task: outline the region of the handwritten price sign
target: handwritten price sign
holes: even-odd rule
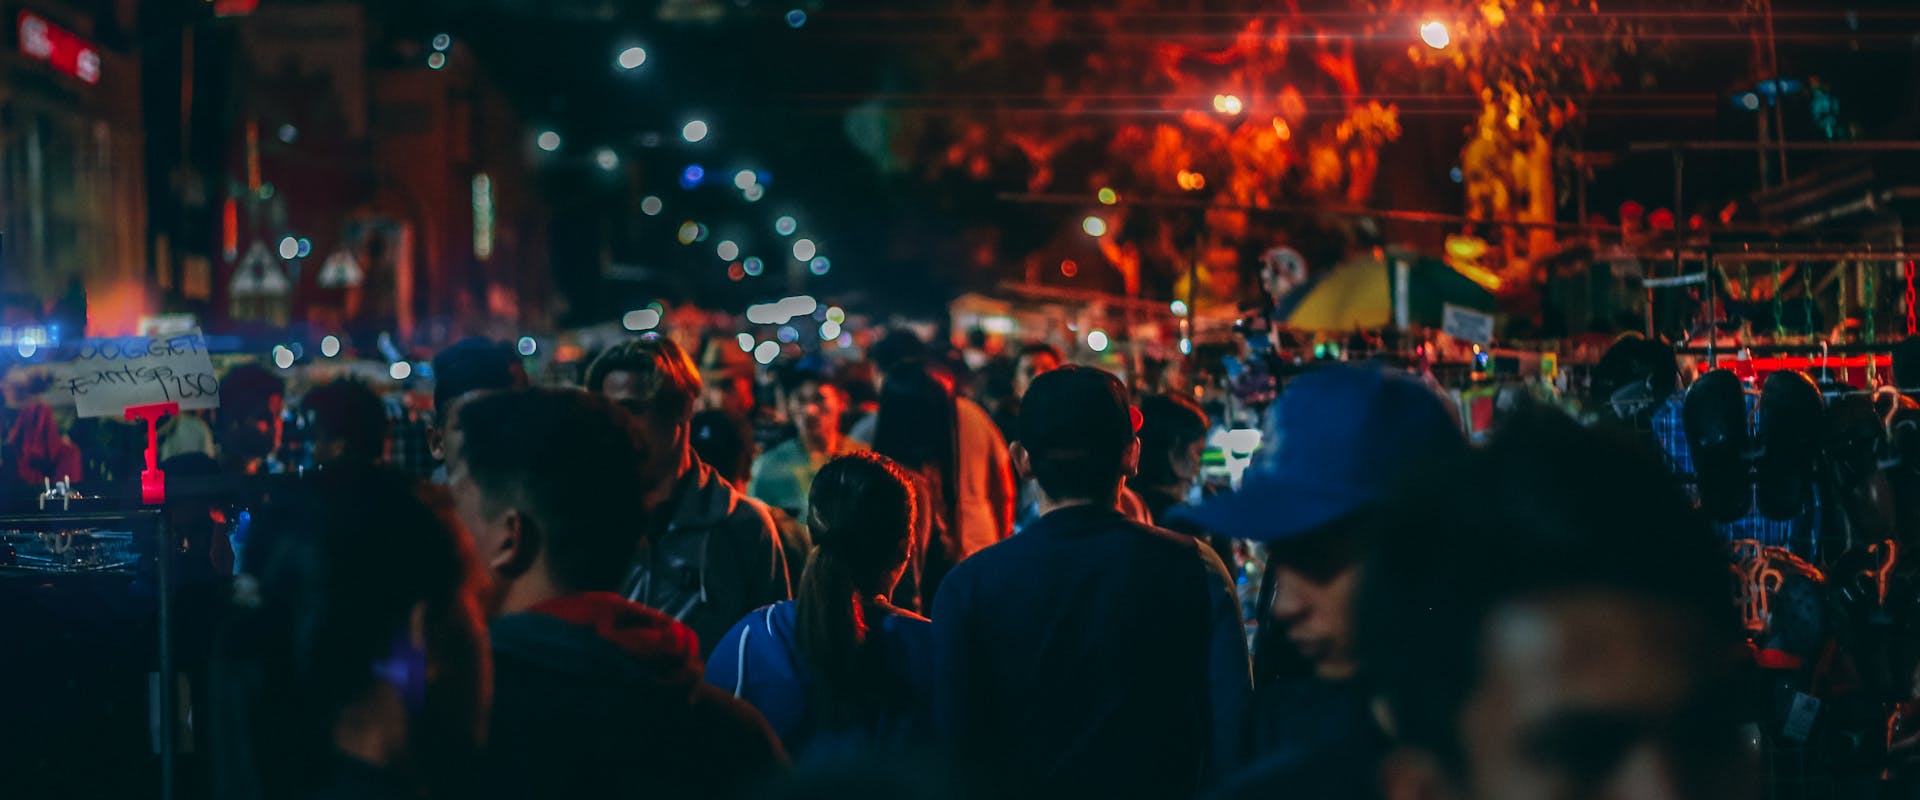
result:
[[[80,417],[120,417],[127,407],[159,403],[177,402],[183,410],[218,408],[219,382],[212,367],[204,337],[196,332],[171,336],[88,339],[80,343],[71,361],[63,364],[53,391],[70,394]]]

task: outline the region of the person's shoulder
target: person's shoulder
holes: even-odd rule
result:
[[[749,768],[762,767],[770,763],[784,762],[785,754],[775,733],[762,714],[750,704],[711,684],[700,683],[690,697],[691,725],[695,730],[686,731],[706,741],[731,762]]]

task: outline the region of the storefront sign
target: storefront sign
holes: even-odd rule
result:
[[[1485,345],[1492,342],[1494,328],[1494,316],[1452,304],[1444,304],[1443,332],[1459,340]]]
[[[30,11],[21,11],[18,17],[18,39],[21,52],[31,58],[48,63],[55,70],[89,84],[97,84],[100,78],[101,59],[98,50],[90,43],[71,32]]]
[[[70,361],[60,366],[54,390],[69,395],[80,417],[120,417],[128,407],[162,403],[178,403],[183,410],[218,408],[219,382],[211,364],[206,339],[197,331],[175,336],[87,339],[79,343]]]

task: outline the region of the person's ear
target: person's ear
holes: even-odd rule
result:
[[[500,525],[501,531],[500,544],[492,560],[487,566],[494,573],[509,578],[516,578],[528,573],[538,559],[540,544],[540,533],[530,518],[518,509],[510,509],[504,512]]]
[[[1033,478],[1031,467],[1030,453],[1016,440],[1009,445],[1010,459],[1017,477],[1023,480],[1029,480]]]
[[[1456,800],[1460,793],[1436,758],[1427,752],[1403,746],[1394,750],[1382,763],[1380,770],[1380,781],[1384,800]]]
[[[1138,437],[1133,437],[1123,453],[1123,477],[1132,478],[1138,475],[1142,446]]]

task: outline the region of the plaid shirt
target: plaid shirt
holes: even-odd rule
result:
[[[431,411],[409,409],[401,394],[391,394],[383,397],[388,419],[386,450],[387,460],[393,466],[411,475],[426,478],[432,475],[436,466],[429,444],[428,434],[434,423]]]
[[[1747,516],[1729,523],[1715,523],[1716,530],[1729,542],[1746,539],[1758,540],[1763,546],[1780,546],[1811,562],[1817,563],[1820,529],[1821,493],[1816,485],[1808,509],[1793,520],[1772,520],[1750,507]],[[1684,434],[1682,411],[1684,394],[1675,394],[1657,410],[1652,419],[1652,427],[1671,469],[1685,484],[1689,493],[1697,503],[1699,498],[1690,449]],[[1749,392],[1746,397],[1751,426],[1759,398]]]

